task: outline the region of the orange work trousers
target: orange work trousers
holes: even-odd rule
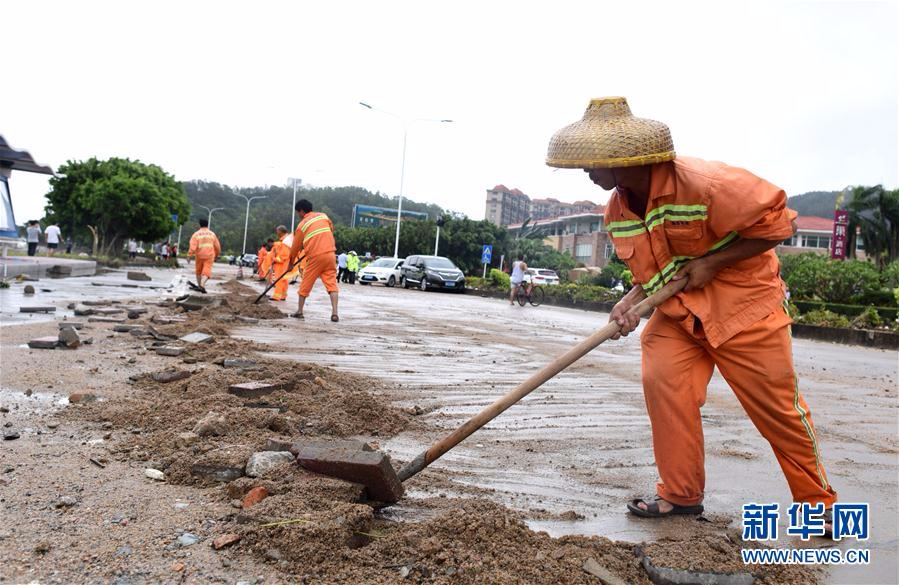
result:
[[[338,292],[336,262],[333,251],[329,251],[306,259],[298,292],[298,296],[308,297],[316,280],[321,279],[328,293]]]
[[[199,282],[200,276],[212,277],[211,276],[214,257],[206,258],[197,257],[195,267],[196,277]]]
[[[272,300],[286,300],[289,282],[289,277],[286,275],[275,284]],[[284,262],[282,263],[273,263],[272,267],[273,271],[273,278],[277,279],[286,271],[290,263]]]
[[[654,453],[660,479],[656,492],[665,500],[680,505],[694,505],[702,502],[705,482],[703,433],[700,410],[705,401],[707,388],[715,365],[726,380],[757,429],[770,444],[789,485],[794,502],[824,503],[827,508],[836,500],[836,493],[827,481],[809,409],[799,392],[791,355],[790,319],[783,310],[775,311],[714,349],[706,340],[697,321],[699,332],[693,334],[657,309],[641,334],[643,383],[646,406],[651,421]]]

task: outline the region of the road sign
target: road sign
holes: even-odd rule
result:
[[[482,264],[490,264],[492,257],[492,245],[484,245],[483,247],[481,261]]]

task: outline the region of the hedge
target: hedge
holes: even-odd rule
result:
[[[862,305],[855,305],[835,303],[827,303],[819,301],[807,301],[791,300],[791,303],[797,307],[803,314],[818,310],[827,310],[848,317],[857,317],[869,307]],[[892,322],[899,318],[899,308],[883,307],[874,307],[878,314],[886,321]]]

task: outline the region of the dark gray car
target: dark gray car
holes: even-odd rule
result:
[[[401,269],[401,280],[404,288],[417,287],[422,290],[437,289],[450,290],[456,292],[464,292],[465,288],[464,274],[448,258],[437,256],[416,255],[407,257]]]

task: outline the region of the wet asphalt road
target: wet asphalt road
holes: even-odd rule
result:
[[[623,513],[626,500],[653,492],[656,475],[640,380],[640,349],[636,333],[625,339],[607,342],[431,465],[451,482],[450,487],[411,486],[410,499],[390,512],[400,517],[425,513],[415,508],[415,496],[479,492],[539,517],[574,510],[583,520],[533,519],[530,526],[555,534],[597,534],[630,541],[652,540],[680,530],[678,523],[640,520]],[[248,328],[238,334],[284,347],[281,356],[377,377],[399,385],[402,406],[420,406],[427,422],[448,432],[608,320],[606,314],[555,307],[511,307],[504,301],[476,296],[345,285],[341,293],[341,323],[331,325],[324,290],[314,291],[307,305],[305,322],[292,321],[283,328]],[[830,581],[842,583],[895,582],[899,544],[897,529],[897,353],[796,339],[793,352],[803,394],[811,407],[828,475],[844,501],[872,502],[872,537],[868,543],[875,560],[869,568],[841,567],[831,570]],[[703,410],[707,477],[706,514],[732,516],[737,525],[741,505],[750,502],[779,502],[783,511],[790,503],[789,491],[770,448],[753,426],[723,379],[715,372]],[[431,433],[408,432],[380,444],[395,457],[408,461],[439,437]],[[294,310],[294,289],[284,310]],[[787,541],[790,546],[804,546],[798,541]]]

